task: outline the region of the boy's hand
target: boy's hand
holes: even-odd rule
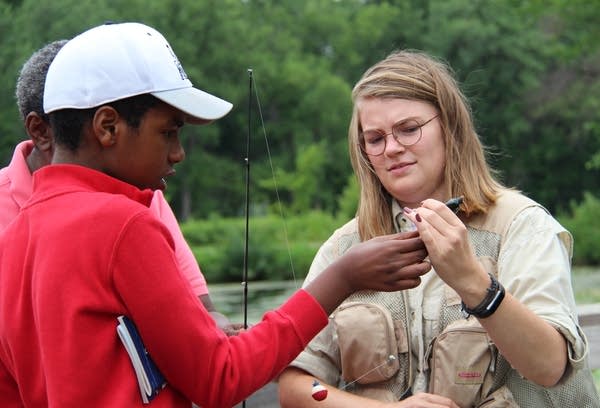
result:
[[[420,285],[420,276],[431,270],[431,264],[425,260],[428,254],[423,241],[419,238],[418,232],[414,231],[378,237],[354,246],[335,262],[341,264],[345,272],[344,277],[348,282],[353,291],[368,289],[382,291],[394,291],[412,288]]]
[[[418,236],[417,231],[377,237],[356,245],[330,265],[313,281],[304,288],[323,306],[328,315],[349,295],[359,290],[395,291],[413,288],[420,284],[420,276],[431,270],[431,264],[424,260],[428,254],[422,241]]]

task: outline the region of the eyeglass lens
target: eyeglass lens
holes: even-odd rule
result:
[[[410,146],[415,144],[420,140],[422,133],[422,128],[423,124],[421,124],[415,120],[411,119],[410,120],[402,121],[397,123],[392,126],[392,135],[396,142],[404,146]],[[386,148],[388,136],[389,134],[376,130],[371,130],[362,133],[363,139],[363,148],[368,155],[374,155],[374,156],[383,154]]]

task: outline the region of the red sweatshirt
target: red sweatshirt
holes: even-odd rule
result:
[[[0,239],[0,399],[3,407],[133,407],[142,405],[134,370],[116,332],[118,315],[127,315],[136,323],[148,351],[169,383],[152,402],[151,407],[190,407],[190,400],[203,407],[229,407],[244,399],[277,375],[327,323],[327,316],[315,299],[300,289],[283,307],[266,314],[261,322],[237,337],[226,337],[216,326],[178,269],[170,233],[148,209],[152,194],[88,168],[72,165],[51,165],[34,173],[34,194]]]

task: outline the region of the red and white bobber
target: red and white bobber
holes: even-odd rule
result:
[[[312,396],[316,401],[320,401],[324,400],[327,396],[328,392],[327,389],[316,380],[314,380],[312,388]]]

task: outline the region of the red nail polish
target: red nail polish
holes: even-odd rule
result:
[[[417,213],[415,217],[415,218],[417,222],[421,222],[422,220],[419,214]]]

